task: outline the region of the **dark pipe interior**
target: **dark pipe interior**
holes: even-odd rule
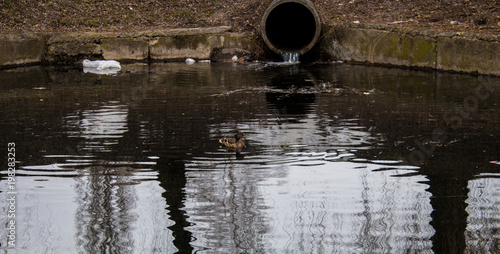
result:
[[[277,47],[291,51],[297,51],[308,45],[314,38],[316,30],[316,25],[314,16],[308,8],[298,3],[290,2],[292,3],[284,3],[276,7],[270,12],[266,21],[266,34],[270,42]]]

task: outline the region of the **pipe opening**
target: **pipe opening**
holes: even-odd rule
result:
[[[312,48],[318,39],[320,31],[320,23],[319,16],[313,6],[308,1],[278,1],[270,5],[263,18],[261,30],[264,40],[271,50],[279,54],[286,52],[297,52],[303,54]]]

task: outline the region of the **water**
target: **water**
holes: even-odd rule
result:
[[[299,63],[300,52],[283,52],[282,55],[285,64],[286,63]]]
[[[98,75],[71,69],[56,70],[34,67],[0,72],[0,123],[3,165],[7,165],[8,143],[15,142],[17,168],[15,178],[15,194],[9,194],[6,167],[2,167],[0,213],[1,226],[9,226],[10,196],[15,195],[16,246],[8,253],[154,253],[301,253],[498,252],[500,238],[499,165],[490,162],[499,160],[499,78],[345,65],[256,65],[167,63],[148,65],[139,64],[123,65],[118,75]],[[239,154],[221,149],[217,141],[220,137],[233,135],[241,130],[249,140],[247,148]],[[1,249],[6,250],[9,231],[1,230],[0,236]]]

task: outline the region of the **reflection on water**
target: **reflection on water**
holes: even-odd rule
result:
[[[476,107],[464,105],[482,79],[473,76],[342,65],[280,65],[186,64],[170,63],[147,65],[139,64],[123,65],[124,72],[113,76],[84,73],[79,70],[43,70],[37,67],[0,72],[0,126],[2,144],[16,142],[18,166],[16,181],[18,203],[16,213],[17,246],[9,251],[20,253],[46,252],[53,253],[153,253],[197,252],[208,253],[313,253],[462,252],[499,252],[498,165],[488,162],[500,159],[497,147],[500,134],[498,92],[491,94]],[[218,138],[232,135],[241,130],[249,140],[247,148],[238,154],[219,148]],[[453,128],[442,114],[467,109],[460,119],[460,128]],[[8,202],[0,202],[1,224],[7,225]],[[423,152],[422,160],[416,165],[409,155],[416,150]],[[499,79],[489,78],[491,91],[498,91]],[[0,231],[1,249],[6,247],[6,232]],[[438,143],[434,137],[438,128],[445,137]],[[7,185],[1,184],[0,190],[6,198]],[[7,171],[1,171],[3,182]]]
[[[355,251],[363,253],[372,252],[386,252],[390,250],[404,250],[414,252],[428,252],[432,246],[430,239],[435,230],[428,224],[431,220],[430,213],[432,209],[429,202],[430,193],[425,191],[426,186],[417,182],[425,181],[425,177],[398,178],[393,176],[412,171],[401,169],[371,173],[385,166],[345,162],[339,162],[305,168],[300,165],[290,167],[285,183],[275,184],[278,179],[270,179],[264,182],[263,195],[268,197],[267,202],[271,208],[265,211],[274,219],[270,224],[271,231],[267,234],[280,236],[272,246],[277,251],[281,250],[307,252],[311,250],[342,253]]]
[[[125,105],[113,105],[117,103],[112,101],[96,109],[92,109],[74,112],[74,114],[67,115],[65,126],[67,130],[69,138],[83,139],[83,143],[77,148],[82,151],[88,150],[102,152],[112,152],[107,148],[117,144],[124,133],[128,132],[127,125],[127,119],[128,111]]]
[[[500,211],[500,203],[498,200],[500,193],[500,181],[498,181],[498,173],[487,176],[485,175],[480,177],[492,177],[490,178],[479,178],[469,182],[469,195],[466,201],[468,205],[466,210],[469,215],[467,219],[467,226],[465,234],[466,240],[467,252],[494,253],[498,253],[500,250],[500,234],[498,230],[500,226],[500,219],[497,212]]]

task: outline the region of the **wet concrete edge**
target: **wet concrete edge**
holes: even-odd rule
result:
[[[347,25],[323,28],[323,34],[320,47],[330,55],[333,59],[356,63],[410,67],[443,70],[448,71],[500,76],[500,41],[498,36],[492,35],[469,34],[457,32],[445,32],[405,28],[388,25],[360,25]]]
[[[197,59],[209,59],[214,51],[224,48],[238,48],[250,51],[262,50],[258,37],[248,32],[231,32],[229,25],[220,27],[171,29],[161,31],[86,33],[44,33],[6,34],[0,35],[0,68],[5,68],[29,65],[46,64],[60,65],[76,63],[84,59],[111,59],[125,62],[136,61],[178,61],[189,57]],[[320,49],[330,55],[331,59],[357,63],[411,67],[500,76],[500,41],[498,36],[456,33],[411,29],[385,25],[359,25],[324,26],[319,44]]]
[[[11,34],[0,35],[0,68],[5,68],[38,64],[57,65],[75,64],[85,59],[92,59],[117,60],[123,62],[148,61],[170,61],[183,60],[188,57],[196,59],[209,59],[213,50],[221,48],[241,48],[251,51],[255,50],[255,45],[252,33],[233,33],[228,25],[219,27],[175,29],[159,31],[129,32],[110,32],[96,33],[90,32],[76,33],[45,33]]]

